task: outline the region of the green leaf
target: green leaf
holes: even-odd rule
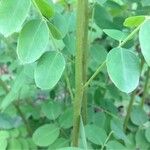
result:
[[[99,145],[103,145],[107,137],[107,135],[104,129],[100,128],[97,126],[93,124],[89,124],[85,126],[85,133],[88,140],[95,144]]]
[[[29,145],[28,141],[24,138],[20,138],[17,140],[19,140],[22,146],[22,149],[20,150],[29,150]]]
[[[53,120],[57,119],[62,112],[62,107],[58,102],[54,102],[50,101],[45,103],[44,103],[42,107],[42,111],[48,119]]]
[[[98,68],[100,64],[101,64],[106,60],[107,52],[105,48],[99,44],[93,44],[90,49],[89,54],[91,59],[89,61],[89,65],[90,69],[92,69],[94,71]]]
[[[14,85],[13,83],[11,90],[9,92],[4,98],[0,106],[0,110],[1,108],[3,112],[14,100],[17,100],[20,95],[19,95],[21,90],[25,83],[26,85],[27,83],[29,84],[28,80],[31,78],[32,78],[33,74],[32,75],[33,70],[32,72],[34,66],[32,65],[26,65],[28,66],[24,66],[23,70],[21,70],[14,81]]]
[[[136,125],[141,126],[148,121],[148,117],[146,113],[142,108],[143,107],[138,106],[134,106],[132,110],[131,115],[130,117],[132,122]]]
[[[37,129],[36,130],[33,134],[32,138],[35,144],[39,146],[44,146],[42,147],[47,146],[48,146],[52,144],[58,137],[60,132],[58,127],[56,125],[52,124],[46,124],[42,126]]]
[[[112,119],[111,122],[111,128],[115,137],[118,139],[121,139],[125,141],[126,143],[128,140],[123,130],[123,126],[122,122],[116,119]]]
[[[2,0],[0,3],[0,33],[1,33],[5,36],[7,37],[8,36],[15,32],[18,32],[20,29],[22,25],[26,18],[30,8],[31,3],[30,0]]]
[[[123,41],[121,40],[125,39],[126,35],[125,33],[119,30],[113,29],[105,29],[103,30],[105,34],[106,34],[112,38],[118,41]]]
[[[73,108],[72,107],[68,107],[66,110],[65,109],[63,113],[59,118],[59,123],[61,127],[62,128],[67,129],[72,127],[73,123]]]
[[[126,147],[129,149],[134,150],[136,146],[135,145],[135,135],[134,134],[136,133],[132,132],[134,133],[129,133],[127,136],[127,137],[129,141],[125,142]]]
[[[36,4],[36,5],[42,14],[42,15],[48,19],[54,15],[54,8],[51,3],[47,0],[34,0]]]
[[[34,62],[38,59],[39,59],[41,55],[45,52],[49,39],[49,30],[45,21],[36,19],[38,20],[32,20],[26,23],[21,31],[20,36],[19,34],[19,39],[17,47],[17,51],[18,57],[23,64],[29,63],[33,63]]]
[[[145,130],[138,130],[136,133],[135,139],[136,143],[136,148],[142,150],[148,150],[148,149],[150,145],[148,141],[146,139],[145,134]]]
[[[145,131],[145,136],[149,143],[150,141],[150,127],[148,127]]]
[[[94,9],[94,19],[96,24],[102,29],[113,29],[111,28],[115,29],[119,28],[118,25],[114,24],[113,22],[113,18],[110,14],[105,8],[106,7],[103,7],[97,3],[96,2]]]
[[[7,149],[10,150],[21,150],[22,148],[22,146],[19,140],[14,138],[13,138],[9,140],[8,147]]]
[[[9,137],[9,132],[5,130],[1,130],[0,133],[0,141],[3,139],[8,139]]]
[[[122,91],[128,93],[132,92],[138,85],[139,81],[140,73],[140,66],[138,57],[132,52],[126,49],[122,48],[114,48],[108,53],[106,61],[107,69],[109,75],[111,79],[116,86],[118,88]]]
[[[150,45],[149,38],[148,38],[150,34],[150,20],[148,20],[144,22],[140,29],[139,34],[139,38],[141,49],[141,51],[148,65],[150,66],[150,50],[149,52],[150,48]]]
[[[108,142],[106,148],[107,146],[106,150],[127,150],[122,144],[116,141],[113,140]]]
[[[48,22],[48,26],[50,31],[55,39],[61,39],[62,36],[61,33],[58,28],[51,23],[52,22]]]
[[[44,89],[52,89],[57,83],[60,79],[65,68],[65,60],[63,56],[60,52],[52,51],[51,52],[47,52],[42,56],[38,62],[37,66],[36,66],[34,75],[36,84],[39,88]]]
[[[61,38],[64,38],[68,31],[68,26],[67,21],[65,17],[65,16],[60,13],[56,13],[52,20],[51,21],[51,22],[54,26],[56,30],[57,28],[57,32],[61,35]],[[60,40],[60,37],[59,38]]]
[[[126,18],[124,22],[124,26],[129,27],[136,27],[143,23],[145,19],[145,16],[131,16],[133,17]]]
[[[49,146],[48,150],[58,150],[58,148],[66,147],[69,146],[69,142],[71,142],[67,139],[63,138],[58,138],[54,143]]]
[[[7,139],[1,139],[0,142],[0,150],[6,150],[7,148]]]
[[[86,139],[85,130],[82,118],[82,116],[80,116],[80,128],[81,140],[84,150],[88,150],[87,142]]]
[[[63,147],[65,148],[56,149],[59,150],[83,150],[83,149],[75,147]]]

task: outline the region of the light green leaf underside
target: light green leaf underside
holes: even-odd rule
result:
[[[60,79],[65,68],[65,60],[63,56],[60,52],[52,51],[48,52],[46,52],[40,59],[35,69],[34,75],[36,84],[39,88],[44,89],[52,89],[57,83]]]
[[[20,33],[17,47],[17,51],[18,57],[23,64],[32,63],[39,59],[42,54],[46,51],[46,47],[48,43],[49,39],[49,30],[45,21],[36,19],[38,20],[32,20],[25,24],[25,25],[21,31],[21,33]]]
[[[139,81],[140,73],[140,67],[139,60],[136,55],[132,52],[126,49],[120,48],[114,48],[108,53],[107,58],[106,64],[107,66],[107,70],[110,77],[113,82],[116,86],[118,88],[122,91],[128,93],[132,92],[138,85]]]
[[[15,32],[19,31],[22,25],[26,18],[30,8],[31,3],[30,0],[2,0],[0,3],[0,33],[1,33],[5,36],[7,37],[8,36]]]
[[[118,41],[120,41],[126,38],[126,34],[123,32],[119,30],[113,29],[105,29],[103,30],[105,34],[106,34],[112,38]]]

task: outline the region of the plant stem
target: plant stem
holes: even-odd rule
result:
[[[143,94],[141,102],[141,106],[143,107],[144,105],[147,92],[148,84],[149,80],[150,68],[148,66],[148,69],[146,73],[146,77],[145,82]]]
[[[22,119],[23,123],[25,124],[26,130],[27,130],[29,135],[32,136],[32,131],[30,127],[29,123],[25,117],[18,104],[13,103],[19,115]]]
[[[83,55],[83,63],[82,61],[83,67],[83,85],[85,84],[87,80],[87,76],[88,62],[88,48],[89,48],[88,44],[89,46],[88,41],[88,32],[89,16],[88,1],[89,0],[86,0],[85,17],[85,23],[84,32],[85,30],[84,34],[84,38],[83,43],[84,41],[83,45],[84,43],[83,48],[84,46]],[[82,114],[83,124],[85,125],[87,122],[87,88],[85,88],[83,92],[82,107]]]
[[[141,26],[140,24],[139,26],[132,31],[119,45],[118,47],[121,47],[126,44],[129,40],[133,38],[134,34],[136,34],[139,30]]]
[[[136,94],[134,90],[131,95],[130,103],[129,103],[127,111],[127,114],[124,121],[124,131],[126,131],[128,123],[132,109],[133,104],[134,102],[135,96]]]
[[[76,41],[77,45],[75,63],[75,97],[73,107],[74,107],[73,124],[72,144],[72,145],[76,147],[78,146],[79,131],[80,119],[82,101],[83,93],[83,53],[86,48],[87,48],[86,43],[87,45],[87,22],[88,4],[88,0],[78,0],[77,3],[77,22]]]
[[[85,83],[84,88],[86,88],[89,84],[90,86],[91,81],[96,77],[106,64],[106,61],[104,61],[98,68],[88,81]]]
[[[9,91],[8,87],[7,86],[3,80],[1,78],[0,80],[0,84],[2,88],[3,88],[6,93],[10,92]]]
[[[32,131],[28,122],[25,117],[18,104],[13,103],[13,104],[17,111],[19,115],[22,119],[22,121],[23,121],[25,125],[29,135],[32,136]],[[1,79],[0,80],[0,84],[3,89],[4,89],[7,94],[9,93],[9,90],[5,82]]]
[[[103,150],[107,143],[113,133],[113,131],[111,131],[105,141],[103,145],[102,146],[101,150]]]

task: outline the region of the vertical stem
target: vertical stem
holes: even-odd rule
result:
[[[143,107],[144,105],[147,92],[148,85],[149,79],[150,68],[148,66],[148,69],[146,73],[146,77],[145,82],[143,94],[141,102],[141,106]]]
[[[23,122],[25,125],[27,131],[30,137],[31,135],[32,137],[32,131],[30,127],[29,123],[25,117],[22,111],[19,106],[19,105],[14,103],[14,105],[17,111],[18,115],[20,115],[20,117],[21,117]]]
[[[32,130],[31,129],[28,121],[25,117],[19,106],[20,105],[18,105],[14,103],[13,104],[15,108],[16,108],[17,112],[20,116],[21,117],[23,122],[24,122],[25,125],[29,135],[32,136]],[[9,93],[9,90],[5,82],[1,79],[0,80],[0,86],[4,89],[7,94]]]
[[[88,62],[88,30],[89,16],[88,1],[89,0],[84,0],[86,1],[85,8],[85,13],[84,11],[85,15],[84,13],[85,17],[84,15],[85,19],[84,31],[84,35],[83,46],[84,47],[83,52],[83,85],[85,84],[87,80],[87,76]],[[82,112],[83,124],[85,125],[87,122],[87,88],[85,88],[83,92],[82,108]]]
[[[79,131],[80,119],[81,109],[83,93],[83,53],[86,48],[87,39],[86,35],[87,36],[87,16],[88,4],[88,0],[78,0],[77,3],[77,21],[76,38],[76,50],[75,67],[75,97],[73,106],[74,108],[73,125],[72,145],[74,146],[78,146]]]
[[[129,105],[128,104],[127,114],[124,121],[124,131],[126,131],[128,123],[130,116],[130,115],[134,101],[136,93],[135,95],[135,91],[133,91],[131,97]]]

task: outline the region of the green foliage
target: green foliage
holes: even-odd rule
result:
[[[48,19],[54,15],[54,9],[52,5],[51,7],[52,4],[47,0],[34,0],[35,2],[35,4],[38,8],[42,15]]]
[[[0,33],[1,33],[5,36],[7,37],[8,36],[15,32],[21,31],[20,30],[22,25],[26,18],[28,14],[31,3],[31,1],[29,0],[10,0],[4,1],[5,0],[1,1],[0,8]]]
[[[150,16],[150,5],[149,0],[134,1],[128,0],[82,0],[57,0],[1,0],[0,3],[0,150],[85,150],[133,150],[137,149],[142,150],[150,150],[150,92],[149,74],[150,56]]]
[[[100,128],[99,127],[95,125],[89,125],[91,124],[85,126],[85,133],[88,140],[95,144],[99,145],[103,145],[107,137],[107,135],[104,129]],[[100,135],[102,136],[99,136]]]
[[[145,16],[132,16],[134,17],[130,17],[126,19],[125,18],[124,25],[124,26],[131,27],[136,27],[143,23],[145,19]]]
[[[114,48],[114,49],[110,51],[110,52],[107,56],[107,67],[108,73],[111,79],[118,88],[122,91],[128,93],[132,92],[137,86],[139,81],[140,73],[140,68],[139,61],[136,55],[132,52],[123,48]]]
[[[48,146],[50,145],[58,138],[59,134],[59,128],[55,126],[57,125],[52,124],[46,124],[42,126],[37,129],[36,130],[33,134],[33,140],[36,145],[41,146]]]
[[[48,43],[49,37],[49,33],[47,25],[45,22],[46,21],[41,20],[37,19],[39,20],[34,20],[27,22],[21,31],[19,37],[17,48],[17,51],[18,57],[23,64],[29,63],[33,63],[34,62],[38,59],[39,59],[42,54],[46,51],[46,48]]]
[[[133,109],[131,113],[131,121],[135,124],[139,126],[140,126],[147,122],[148,121],[148,117],[145,111],[140,107],[133,107]]]
[[[34,75],[36,84],[38,84],[36,85],[42,89],[52,89],[57,83],[61,77],[63,72],[65,68],[65,62],[64,58],[60,52],[53,51],[55,52],[47,52],[42,56],[38,62],[38,63],[35,69]]]
[[[150,29],[149,31],[150,27],[150,20],[146,20],[142,25],[140,29],[139,36],[139,37],[141,48],[142,53],[148,65],[150,65],[150,61],[149,57],[150,59],[149,55],[150,55],[149,51],[150,45],[149,41],[147,37],[149,36],[149,33]]]

